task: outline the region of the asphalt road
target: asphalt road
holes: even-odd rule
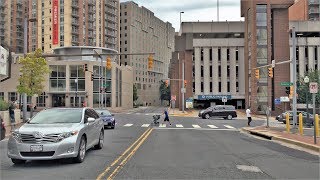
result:
[[[90,150],[84,162],[80,164],[74,164],[69,160],[41,161],[30,161],[23,165],[14,165],[6,155],[6,140],[0,142],[0,166],[1,179],[52,179],[56,180],[63,179],[105,179],[109,177],[116,179],[212,179],[248,178],[255,179],[265,178],[270,179],[278,178],[283,179],[293,178],[298,179],[319,179],[319,157],[302,151],[291,149],[267,140],[258,139],[242,133],[237,130],[246,125],[246,120],[231,120],[215,119],[205,120],[196,118],[176,117],[171,117],[172,126],[160,127],[151,125],[152,115],[161,113],[162,109],[155,108],[142,110],[137,113],[126,113],[114,115],[117,121],[116,130],[105,130],[105,147],[101,150]],[[256,120],[252,125],[257,126],[265,122]]]

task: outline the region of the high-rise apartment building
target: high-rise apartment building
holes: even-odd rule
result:
[[[268,0],[259,0],[255,1],[247,0],[241,0],[241,16],[245,18],[245,46],[246,74],[248,75],[246,78],[246,100],[247,106],[251,106],[252,111],[259,113],[265,113],[266,108],[270,107],[273,112],[282,112],[285,107],[283,103],[280,105],[275,105],[274,99],[284,96],[288,96],[285,91],[285,88],[280,85],[281,82],[286,82],[290,81],[290,63],[276,65],[273,71],[274,77],[272,78],[268,77],[268,67],[264,67],[270,64],[274,59],[276,63],[289,60],[290,56],[289,35],[289,17],[288,9],[294,2],[294,0],[276,0],[272,1]],[[259,78],[255,78],[255,68],[260,68],[259,74]]]
[[[320,21],[320,0],[295,0],[295,3],[289,9],[289,19],[292,21],[303,21],[307,20],[312,21]]]
[[[148,69],[148,55],[139,56],[133,55],[121,55],[121,63],[123,64],[132,66],[134,70],[134,81],[137,87],[139,98],[137,102],[147,104],[156,105],[160,104],[159,95],[159,88],[161,80],[168,78],[169,63],[174,49],[174,37],[175,31],[170,22],[164,22],[155,16],[153,12],[144,7],[140,7],[134,2],[131,1],[127,2],[121,3],[120,18],[121,16],[120,39],[120,52],[123,53],[154,52],[154,66],[152,69]]]
[[[6,12],[4,20],[1,18],[0,30],[2,39],[6,42],[13,41],[9,45],[13,47],[17,46],[17,49],[12,49],[18,52],[23,52],[23,20],[26,16],[29,19],[36,19],[36,22],[28,22],[28,50],[32,51],[39,47],[46,53],[52,52],[53,48],[68,46],[94,46],[110,48],[119,51],[119,25],[120,5],[119,0],[27,0],[1,0],[1,15]],[[15,26],[20,28],[15,35]]]
[[[27,12],[27,9],[28,1],[22,0],[0,0],[0,44],[10,47],[13,52],[22,53],[23,53],[24,39],[24,18]]]

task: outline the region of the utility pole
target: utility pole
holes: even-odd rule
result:
[[[27,55],[27,39],[28,35],[27,37],[28,29],[28,19],[26,18],[24,18],[24,57],[28,56]],[[27,118],[26,119],[27,109],[27,97],[26,93],[23,93],[22,98],[23,96],[23,122],[26,122]]]
[[[219,23],[219,0],[217,0],[217,20]]]
[[[293,128],[296,128],[297,120],[297,95],[296,97],[297,89],[297,85],[296,64],[296,38],[295,27],[292,27],[292,31],[291,29],[292,35],[292,51],[293,55],[292,59],[293,73],[293,103],[292,107],[293,115]]]
[[[182,61],[182,91],[181,89],[182,93],[182,110],[184,114],[185,100],[185,95],[184,97],[185,91],[184,83],[185,77],[184,78],[185,74],[185,69],[184,58]]]

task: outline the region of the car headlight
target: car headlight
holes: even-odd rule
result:
[[[66,132],[59,135],[58,140],[59,141],[61,141],[62,140],[70,137],[78,134],[78,131],[74,131],[70,132]]]
[[[16,141],[21,142],[21,137],[20,133],[16,132],[12,132],[11,136],[16,140]]]

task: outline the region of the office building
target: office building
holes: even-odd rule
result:
[[[289,9],[289,19],[292,21],[320,21],[320,0],[295,0],[295,3]]]
[[[169,65],[174,46],[174,37],[175,31],[170,22],[164,22],[155,16],[153,12],[144,7],[139,7],[139,5],[131,1],[121,3],[121,11],[120,15],[121,19],[120,35],[121,53],[137,53],[154,52],[154,61],[152,69],[148,69],[148,54],[144,55],[121,55],[121,63],[125,65],[129,65],[133,67],[134,71],[134,81],[138,90],[138,98],[137,103],[141,104],[156,105],[160,105],[159,91],[160,81],[164,79],[168,78]]]
[[[183,61],[185,68],[184,78],[186,81],[186,90],[185,99],[193,100],[193,106],[197,108],[203,108],[214,105],[228,104],[240,109],[245,107],[245,78],[244,39],[245,26],[244,22],[182,22],[179,34],[175,36],[175,50],[170,67],[170,78],[175,80],[170,81],[171,89],[171,95],[176,97],[175,107],[182,108],[182,97],[181,92],[183,75],[182,77]],[[222,97],[227,97],[227,102],[222,102]]]
[[[275,66],[273,70],[273,78],[268,77],[268,67],[264,66],[271,64],[273,59],[277,63],[289,60],[290,56],[289,35],[289,16],[288,9],[294,2],[294,0],[287,0],[275,1],[263,0],[255,1],[241,0],[241,16],[245,18],[245,65],[246,83],[245,81],[246,91],[246,106],[251,108],[252,112],[264,114],[267,107],[270,107],[275,114],[282,112],[284,108],[284,104],[276,105],[273,100],[287,95],[284,87],[279,84],[282,82],[286,82],[290,81],[290,64],[288,63]],[[255,78],[255,68],[259,68],[259,78]]]

